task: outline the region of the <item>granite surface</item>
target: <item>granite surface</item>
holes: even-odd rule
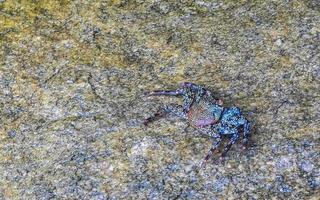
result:
[[[211,1],[109,0],[102,1],[78,0],[73,1],[63,0],[0,0],[0,199],[214,199],[319,199],[320,193],[320,6],[319,0],[231,1],[215,0]],[[212,140],[199,134],[185,122],[174,118],[160,120],[147,127],[142,126],[143,120],[165,104],[182,102],[179,98],[145,98],[142,93],[156,89],[175,89],[181,81],[193,82],[207,87],[228,106],[234,105],[240,107],[253,125],[250,147],[243,151],[240,144],[233,146],[223,162],[215,157],[200,172],[192,169],[201,160],[211,146]]]

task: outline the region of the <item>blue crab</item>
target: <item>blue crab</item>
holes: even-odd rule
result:
[[[242,114],[238,107],[223,107],[223,102],[213,97],[210,91],[201,86],[187,82],[183,82],[177,90],[169,91],[161,90],[163,91],[154,91],[145,93],[146,96],[158,96],[162,95],[183,97],[183,105],[167,105],[159,109],[155,114],[144,121],[144,125],[146,125],[169,114],[172,114],[180,118],[187,120],[191,126],[201,130],[201,132],[214,140],[213,145],[212,146],[203,160],[200,164],[202,168],[213,154],[215,150],[219,148],[223,137],[229,138],[229,140],[221,154],[222,159],[230,149],[233,144],[237,141],[242,133],[243,143],[246,144],[250,135],[250,123]]]

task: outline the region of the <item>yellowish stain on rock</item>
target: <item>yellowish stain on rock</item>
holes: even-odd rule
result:
[[[125,143],[126,139],[131,139],[132,137],[136,137],[141,138],[144,134],[139,134],[139,130],[130,129],[132,130],[119,131],[111,133],[105,136],[104,140],[109,141],[108,146],[112,152],[112,156],[106,160],[106,168],[108,169],[99,173],[103,176],[110,177],[110,176],[114,177],[113,181],[103,186],[102,189],[110,194],[116,187],[118,191],[120,188],[125,189],[130,181],[129,178],[129,174],[134,170],[131,165],[127,156],[130,155],[130,151],[129,154],[126,152],[131,150],[127,148]],[[131,133],[135,133],[134,135]]]
[[[40,16],[43,12],[47,12],[55,17],[59,19],[65,19],[69,14],[68,9],[69,1],[65,0],[56,1],[52,0],[43,0],[39,1],[23,0],[18,1],[14,0],[7,0],[2,3],[0,7],[2,10],[3,14],[0,15],[0,32],[6,33],[6,38],[12,41],[17,41],[22,39],[26,36],[31,34],[34,30],[35,21],[36,17]],[[3,38],[0,38],[1,43]]]
[[[274,64],[272,66],[272,70],[271,68],[269,73],[276,74],[282,72],[286,69],[290,69],[294,63],[294,60],[289,56],[282,56],[276,59]]]

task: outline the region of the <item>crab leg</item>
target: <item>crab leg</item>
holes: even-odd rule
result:
[[[250,124],[246,119],[246,122],[243,126],[243,142],[245,145],[248,141],[250,135],[249,130],[250,132]]]
[[[215,139],[217,139],[213,145],[210,149],[207,154],[203,160],[200,164],[201,169],[202,168],[205,167],[206,164],[209,159],[210,159],[214,152],[219,146],[221,142],[221,137],[219,136]]]
[[[239,136],[238,134],[234,134],[228,143],[225,147],[223,153],[222,151],[221,157],[225,157],[226,153],[230,150],[231,146],[236,142],[239,137]]]

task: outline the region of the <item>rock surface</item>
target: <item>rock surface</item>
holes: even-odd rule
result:
[[[0,0],[0,199],[239,199],[318,199],[320,194],[320,91],[320,5],[317,0],[267,1],[187,1],[143,1],[139,0],[71,1],[30,1]],[[185,122],[173,118],[160,120],[147,127],[142,126],[143,119],[149,116],[162,105],[181,101],[173,98],[143,98],[143,92],[157,89],[175,89],[181,81],[193,82],[208,87],[229,106],[235,105],[241,108],[253,125],[251,146],[246,150],[241,152],[241,145],[234,145],[223,162],[214,157],[204,169],[197,172],[192,169],[205,155],[212,143],[210,139],[200,135]]]

